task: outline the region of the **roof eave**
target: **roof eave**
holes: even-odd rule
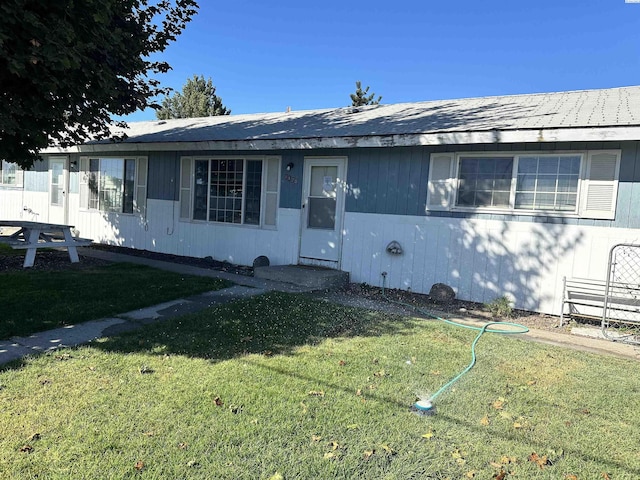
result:
[[[217,140],[190,142],[135,142],[133,138],[123,142],[86,144],[67,148],[49,147],[42,153],[87,153],[128,151],[257,151],[361,148],[411,146],[441,146],[452,145],[534,143],[608,141],[623,141],[640,140],[640,126],[613,126],[609,127],[530,129],[522,130],[458,131],[412,134],[378,135],[280,139]]]

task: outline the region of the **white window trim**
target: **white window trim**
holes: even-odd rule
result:
[[[130,216],[141,215],[146,218],[146,206],[148,182],[148,157],[144,156],[126,155],[122,156],[106,155],[84,155],[79,158],[79,172],[80,177],[79,186],[80,191],[87,190],[80,194],[81,199],[79,207],[80,211],[93,212],[100,212],[106,214],[113,214]],[[99,208],[89,208],[88,203],[89,198],[88,189],[88,181],[90,159],[110,159],[135,160],[135,177],[133,191],[133,212],[129,212],[106,210],[102,210]]]
[[[24,171],[16,162],[12,162],[4,160],[0,160],[0,186],[7,188],[22,188],[24,185]],[[11,164],[16,165],[16,183],[4,183],[3,178],[4,180],[3,169],[3,164]]]
[[[180,158],[180,186],[179,205],[183,205],[185,201],[184,196],[188,195],[188,210],[189,218],[182,216],[179,221],[189,223],[230,227],[272,230],[276,230],[278,225],[278,215],[281,185],[280,179],[281,161],[281,157],[272,155],[209,155],[205,156],[185,156]],[[246,161],[262,161],[262,167],[260,201],[260,217],[259,224],[248,224],[244,223],[245,208],[245,200],[243,195],[242,208],[242,223],[221,222],[213,220],[207,220],[193,219],[195,197],[194,193],[195,175],[195,166],[197,161],[210,161],[213,160],[243,160],[243,193],[246,186],[246,178],[247,172],[246,165]],[[269,159],[277,159],[277,173],[276,210],[275,225],[265,225],[266,201],[266,197],[268,193],[275,193],[271,191],[267,192],[267,171]],[[182,166],[185,161],[190,162],[189,169],[189,187],[184,187]],[[183,207],[179,207],[181,212]]]
[[[587,174],[587,165],[592,155],[603,154],[616,155],[617,162],[613,181],[615,185],[612,201],[615,210],[617,195],[621,157],[621,149],[609,149],[607,150],[586,150],[574,151],[570,150],[554,151],[492,151],[478,152],[470,151],[450,153],[431,153],[430,162],[433,157],[451,155],[452,161],[450,182],[451,188],[449,206],[429,206],[429,190],[427,196],[426,211],[442,211],[512,215],[581,218],[597,218],[586,214],[586,186],[588,181]],[[580,155],[581,159],[576,202],[576,209],[572,211],[562,211],[546,209],[530,210],[515,208],[515,201],[517,178],[518,158],[525,156],[562,156],[565,155]],[[459,179],[460,157],[487,158],[514,158],[511,181],[510,202],[510,207],[484,207],[458,206]],[[431,167],[429,173],[429,188],[432,188]],[[605,218],[613,219],[613,215]]]

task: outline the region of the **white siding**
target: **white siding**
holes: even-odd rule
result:
[[[278,230],[264,229],[226,224],[187,222],[179,221],[180,209],[179,202],[147,199],[147,218],[137,215],[118,214],[113,212],[83,211],[77,212],[77,218],[74,222],[82,237],[91,238],[98,242],[184,256],[199,257],[210,256],[217,260],[243,265],[251,265],[256,257],[262,255],[268,256],[274,265],[296,263],[298,252],[298,239],[300,215],[298,209],[280,209],[278,213]]]
[[[528,222],[505,222],[497,220],[471,220],[436,217],[425,217],[347,213],[345,217],[345,232],[342,269],[350,273],[351,281],[380,286],[382,282],[381,272],[387,271],[387,287],[426,293],[434,283],[442,282],[452,286],[460,299],[482,302],[488,302],[504,294],[515,300],[516,307],[559,315],[562,291],[562,277],[583,277],[604,279],[609,249],[618,242],[640,242],[640,231],[636,229],[617,229],[589,226],[577,226]],[[389,255],[384,248],[392,240],[399,241],[404,251],[403,255]]]
[[[49,201],[48,192],[31,192],[20,189],[0,189],[0,218],[6,220],[18,220],[48,222]]]

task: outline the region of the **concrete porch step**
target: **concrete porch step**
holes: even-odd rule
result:
[[[342,271],[320,267],[297,265],[280,265],[278,266],[258,267],[254,268],[254,277],[269,280],[294,284],[311,288],[315,290],[328,289],[337,289],[349,284],[349,273]]]

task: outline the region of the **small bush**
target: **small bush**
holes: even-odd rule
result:
[[[513,308],[510,299],[505,295],[496,298],[489,303],[485,304],[485,308],[490,312],[492,317],[511,317],[513,313]]]

